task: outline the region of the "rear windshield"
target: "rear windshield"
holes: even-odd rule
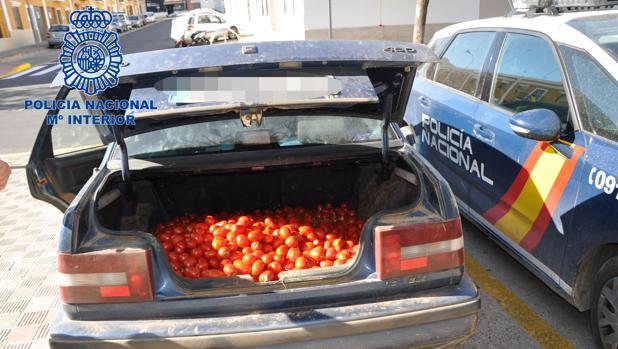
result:
[[[70,30],[69,27],[70,26],[52,26],[50,29],[51,32],[68,32]]]
[[[289,115],[285,116],[264,116],[261,125],[254,123],[248,127],[244,127],[239,118],[197,123],[167,128],[125,138],[130,157],[145,158],[234,151],[330,144],[351,144],[377,141],[381,140],[381,131],[382,121],[368,118],[347,116],[319,115]]]
[[[602,48],[612,56],[614,60],[618,60],[618,14],[609,14],[607,15],[601,15],[578,18],[567,22],[567,24],[581,32]]]
[[[129,16],[129,19],[134,20],[140,19],[136,16]]]

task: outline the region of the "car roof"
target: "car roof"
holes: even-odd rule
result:
[[[553,41],[565,43],[577,47],[585,48],[585,37],[574,29],[564,23],[574,19],[586,17],[599,16],[610,14],[618,15],[618,10],[605,10],[603,11],[587,11],[562,13],[558,15],[550,15],[540,14],[529,17],[524,14],[518,14],[510,16],[497,17],[470,21],[460,23],[449,26],[437,32],[434,37],[448,37],[459,31],[474,29],[490,28],[495,29],[515,29],[533,31],[543,33],[551,38]],[[580,35],[573,36],[574,32]]]

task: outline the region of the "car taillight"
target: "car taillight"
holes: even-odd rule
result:
[[[408,275],[428,273],[463,266],[464,259],[463,248],[463,238],[460,218],[447,221],[425,223],[403,226],[379,226],[375,228],[375,248],[376,270],[381,280]]]
[[[135,302],[149,301],[153,300],[153,291],[151,277],[151,267],[150,254],[148,250],[135,248],[114,249],[77,254],[60,253],[58,259],[60,295],[62,302],[69,304],[104,303]]]

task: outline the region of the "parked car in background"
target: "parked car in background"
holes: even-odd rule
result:
[[[152,23],[156,21],[156,18],[154,13],[152,12],[146,12],[145,15],[145,22],[148,23]]]
[[[124,21],[120,19],[114,18],[110,24],[111,30],[113,30],[117,32],[117,33],[121,33],[129,30],[130,28],[129,24]]]
[[[193,10],[181,16],[179,16],[172,21],[170,36],[176,44],[181,40],[187,40],[187,37],[198,31],[207,31],[210,44],[216,40],[227,39],[237,39],[241,32],[241,28],[247,28],[232,21],[228,20],[225,15],[214,10],[210,9]]]
[[[113,20],[117,20],[123,22],[128,29],[129,30],[133,28],[131,21],[128,19],[127,15],[123,12],[116,12],[112,14]]]
[[[145,23],[142,16],[140,15],[132,15],[134,16],[129,16],[128,19],[131,24],[131,25],[133,28],[137,28],[142,27]]]
[[[196,34],[205,35],[206,43],[211,44],[219,40],[238,40],[238,28],[234,25],[229,23],[219,16],[207,13],[201,13],[192,15],[188,19],[187,29],[183,35],[183,39],[186,44],[192,41]]]
[[[69,25],[62,24],[60,25],[53,25],[49,28],[48,33],[48,47],[51,48],[57,46],[61,46],[64,42],[64,35],[71,30],[70,29]]]
[[[182,50],[189,59],[174,59],[176,51],[162,50],[125,55],[118,86],[93,97],[142,102],[152,100],[157,109],[144,109],[140,102],[123,110],[108,110],[113,115],[131,115],[140,120],[134,125],[92,127],[94,144],[86,140],[76,150],[74,134],[44,122],[26,169],[32,195],[65,212],[60,231],[58,265],[63,313],[50,328],[51,348],[78,347],[267,347],[366,348],[451,347],[462,343],[474,332],[478,319],[480,303],[478,290],[464,271],[462,227],[455,201],[446,181],[415,151],[402,131],[403,117],[418,64],[436,60],[428,47],[398,41],[332,41],[271,42],[190,47]],[[340,250],[337,261],[306,270],[307,262],[293,244],[301,235],[285,235],[295,231],[298,223],[279,228],[281,207],[316,207],[320,203],[348,204],[357,214],[325,208],[317,219],[330,221],[325,229],[317,225],[311,243],[329,245],[336,230],[358,243],[356,253],[346,250],[341,239],[333,240],[328,253]],[[270,262],[279,280],[247,276],[246,268],[268,274],[261,265],[265,253],[275,252],[272,243],[278,246],[277,260],[289,259],[285,270]],[[218,221],[209,214],[239,212],[274,215],[276,219]],[[180,243],[193,245],[192,255],[204,259],[199,266],[171,250],[171,241]],[[202,223],[176,229],[165,223],[169,218],[190,213]],[[64,100],[81,100],[85,97],[63,86],[57,98]],[[65,78],[60,73],[52,85],[62,87]],[[250,228],[251,245],[241,229]],[[304,225],[299,227],[306,235],[314,228]],[[234,262],[243,275],[233,275]],[[181,269],[178,258],[187,261]],[[287,86],[297,87],[291,94]]]
[[[613,219],[618,215],[618,41],[618,10],[603,11],[578,8],[570,1],[555,1],[553,7],[524,11],[511,16],[456,24],[436,33],[431,43],[441,57],[440,62],[423,66],[414,85],[407,121],[415,128],[417,148],[449,182],[457,198],[462,215],[476,224],[553,289],[581,311],[589,310],[593,333],[599,348],[616,348],[618,343],[618,229]]]

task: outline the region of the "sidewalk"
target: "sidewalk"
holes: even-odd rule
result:
[[[29,153],[7,155],[0,155],[2,159],[10,164],[13,170],[7,186],[0,194],[0,349],[35,349],[48,347],[47,340],[49,325],[56,317],[60,304],[56,282],[56,255],[57,235],[62,216],[58,210],[49,205],[34,199],[30,195],[23,166],[28,162]]]

